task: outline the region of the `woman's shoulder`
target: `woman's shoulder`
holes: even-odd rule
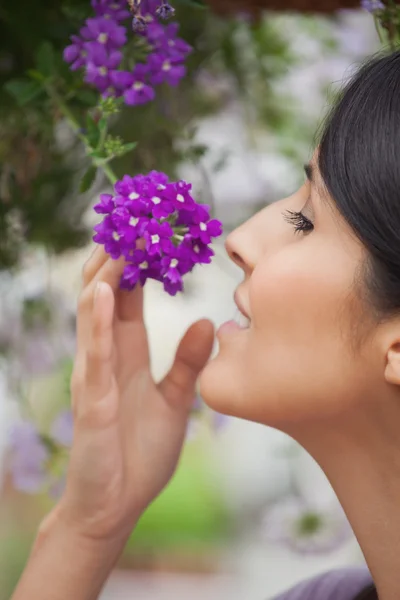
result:
[[[318,575],[299,584],[275,598],[272,600],[357,600],[358,597],[361,600],[364,596],[359,596],[363,590],[370,589],[373,583],[371,575],[367,567],[348,567],[334,570]],[[375,595],[368,595],[365,598],[373,600]]]

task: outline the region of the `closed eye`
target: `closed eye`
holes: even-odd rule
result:
[[[295,233],[303,232],[304,234],[309,233],[314,229],[314,225],[311,220],[306,217],[301,211],[295,211],[287,210],[282,213],[285,221],[292,225]]]

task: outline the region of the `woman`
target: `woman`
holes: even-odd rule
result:
[[[142,290],[127,293],[117,290],[123,263],[110,260],[99,248],[84,267],[83,286],[78,312],[78,350],[72,380],[72,399],[76,425],[66,492],[58,505],[42,525],[30,559],[13,600],[90,600],[96,598],[142,513],[170,480],[180,456],[196,379],[201,372],[201,394],[211,409],[275,427],[293,437],[317,460],[331,482],[350,521],[365,556],[369,569],[340,570],[301,584],[281,597],[287,600],[352,600],[359,598],[399,600],[400,486],[400,221],[400,52],[376,59],[364,66],[348,85],[326,125],[319,144],[306,171],[306,181],[296,193],[262,210],[228,237],[226,245],[230,256],[242,269],[245,276],[234,297],[245,318],[242,324],[227,323],[217,332],[220,348],[217,357],[207,363],[213,343],[213,325],[205,319],[193,325],[181,342],[171,371],[158,386],[150,376],[146,334],[142,313]]]

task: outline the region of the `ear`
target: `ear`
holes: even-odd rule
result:
[[[387,353],[387,361],[385,371],[385,378],[387,382],[396,385],[400,385],[400,342],[398,341],[391,345]]]

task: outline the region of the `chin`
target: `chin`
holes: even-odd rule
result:
[[[209,408],[217,412],[227,415],[241,417],[243,410],[243,404],[240,399],[242,395],[240,391],[242,387],[238,377],[231,376],[235,371],[229,361],[221,357],[219,354],[208,363],[202,372],[199,380],[200,388],[200,395]],[[236,369],[236,376],[238,374]]]

